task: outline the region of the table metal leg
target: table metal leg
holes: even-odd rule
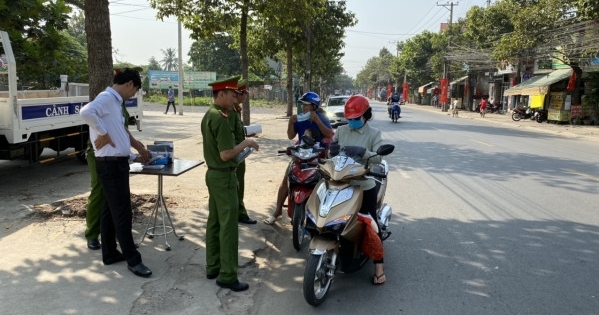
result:
[[[170,245],[167,239],[167,234],[172,233],[180,240],[184,239],[183,235],[179,236],[176,232],[166,204],[164,200],[163,191],[163,176],[158,174],[158,192],[157,199],[149,218],[148,218],[144,232],[138,244],[138,245],[142,243],[147,234],[149,239],[155,236],[159,236],[164,235],[165,241],[165,250],[170,251],[171,249]],[[158,214],[159,210],[162,218],[162,224],[157,224]],[[156,232],[158,228],[162,229],[161,233]],[[153,226],[150,227],[150,222],[153,221]]]

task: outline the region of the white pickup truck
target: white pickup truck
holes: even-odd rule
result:
[[[68,76],[60,75],[61,85],[59,89],[51,90],[18,90],[17,66],[9,39],[8,34],[0,29],[0,160],[28,159],[30,164],[37,163],[46,163],[60,157],[75,155],[84,162],[88,138],[88,126],[84,123],[79,114],[80,108],[89,102],[89,84],[68,82]],[[137,129],[141,131],[141,122],[143,117],[142,104],[142,95],[141,91],[137,96],[124,102],[131,117],[128,124],[137,124]],[[40,155],[46,146],[57,153],[48,158],[40,159]],[[59,154],[69,148],[75,148],[69,154]]]

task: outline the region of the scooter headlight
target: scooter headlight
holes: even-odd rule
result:
[[[354,187],[351,186],[341,190],[335,190],[327,189],[326,185],[322,185],[317,189],[317,194],[320,200],[319,217],[325,217],[330,213],[331,208],[351,199],[353,195],[354,191]]]

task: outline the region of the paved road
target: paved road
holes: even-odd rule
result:
[[[387,158],[391,166],[386,202],[393,206],[394,212],[391,228],[394,233],[385,244],[387,285],[380,287],[369,284],[373,269],[369,266],[352,275],[338,275],[326,300],[316,311],[329,314],[369,313],[414,314],[594,314],[599,306],[598,253],[599,218],[595,210],[599,197],[598,143],[573,133],[564,137],[559,125],[551,134],[534,122],[531,131],[524,122],[516,123],[499,116],[484,120],[464,114],[459,118],[454,118],[430,108],[410,105],[403,107],[401,123],[395,124],[386,118],[384,105],[373,102],[375,119],[372,123],[382,131],[385,142],[397,144],[397,151]],[[286,220],[284,225],[277,225],[273,229],[282,235],[272,245],[278,254],[269,260],[272,270],[264,281],[264,289],[258,293],[255,314],[275,313],[302,314],[315,312],[303,299],[302,287],[303,263],[308,251],[295,252],[291,245],[290,228]]]
[[[317,310],[331,314],[365,312],[417,314],[590,314],[597,309],[597,238],[599,221],[591,211],[597,203],[597,149],[591,140],[596,140],[596,127],[553,126],[534,122],[512,123],[508,116],[490,115],[484,120],[461,113],[457,119],[428,107],[405,105],[400,124],[395,125],[385,118],[383,104],[375,105],[376,126],[385,131],[385,139],[398,144],[398,151],[392,158],[393,169],[387,198],[395,211],[393,226],[395,233],[386,245],[388,284],[382,287],[368,285],[371,269],[363,269],[357,274],[337,279],[329,300]],[[288,221],[273,227],[262,225],[241,227],[240,258],[242,278],[251,284],[251,290],[240,294],[222,290],[204,278],[203,231],[207,212],[202,167],[176,178],[165,179],[165,193],[177,204],[170,208],[178,230],[187,236],[182,243],[169,238],[174,251],[164,252],[162,239],[147,240],[140,248],[145,261],[155,272],[151,279],[134,277],[123,265],[103,266],[98,253],[87,250],[83,238],[84,223],[78,219],[42,220],[32,216],[35,205],[86,195],[89,179],[86,166],[72,159],[54,165],[25,168],[0,165],[2,206],[0,237],[0,314],[84,314],[94,312],[117,314],[301,314],[315,311],[302,300],[301,284],[305,251],[297,253],[292,249]],[[287,120],[280,119],[284,111],[256,109],[252,117],[263,126],[264,132],[260,137],[261,151],[251,158],[247,176],[261,185],[249,185],[248,205],[252,215],[258,219],[266,217],[272,210],[274,195],[287,161],[274,153],[289,143],[282,134]],[[163,105],[147,105],[143,132],[133,134],[145,143],[155,140],[175,140],[176,157],[187,159],[201,159],[201,139],[198,128],[203,110],[186,108],[183,116],[162,114]],[[155,194],[156,185],[153,179],[137,175],[131,178],[132,192],[138,194]],[[141,231],[141,222],[136,222],[135,232]]]

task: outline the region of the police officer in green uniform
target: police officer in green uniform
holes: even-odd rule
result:
[[[236,291],[243,291],[248,289],[249,285],[238,280],[238,201],[236,169],[238,165],[236,158],[247,146],[259,150],[258,144],[252,139],[246,139],[237,145],[229,118],[237,101],[237,83],[240,76],[213,82],[208,85],[212,87],[214,104],[208,109],[201,122],[201,129],[203,140],[204,159],[208,168],[205,179],[209,195],[209,212],[206,231],[206,275],[208,279],[215,279],[218,286]]]
[[[248,81],[244,79],[238,82],[238,99],[229,117],[235,138],[235,143],[238,144],[245,140],[245,133],[241,117],[242,105],[245,101],[248,93],[247,88]],[[238,222],[246,224],[257,224],[256,220],[250,218],[243,202],[244,196],[244,180],[246,167],[245,160],[239,163],[236,173],[238,182],[238,202],[239,206],[238,215]]]
[[[86,158],[91,177],[91,191],[88,197],[86,215],[86,224],[85,237],[87,241],[87,247],[92,250],[97,250],[101,248],[101,245],[98,239],[100,232],[100,219],[104,201],[103,192],[97,177],[96,168],[96,162],[94,150],[90,140],[88,139]],[[138,152],[146,151],[142,143],[134,139],[130,133],[129,133],[132,145]],[[127,110],[124,101],[122,104],[122,111],[124,119],[124,124],[127,129],[130,116]],[[133,68],[138,71],[141,71],[141,68]]]

